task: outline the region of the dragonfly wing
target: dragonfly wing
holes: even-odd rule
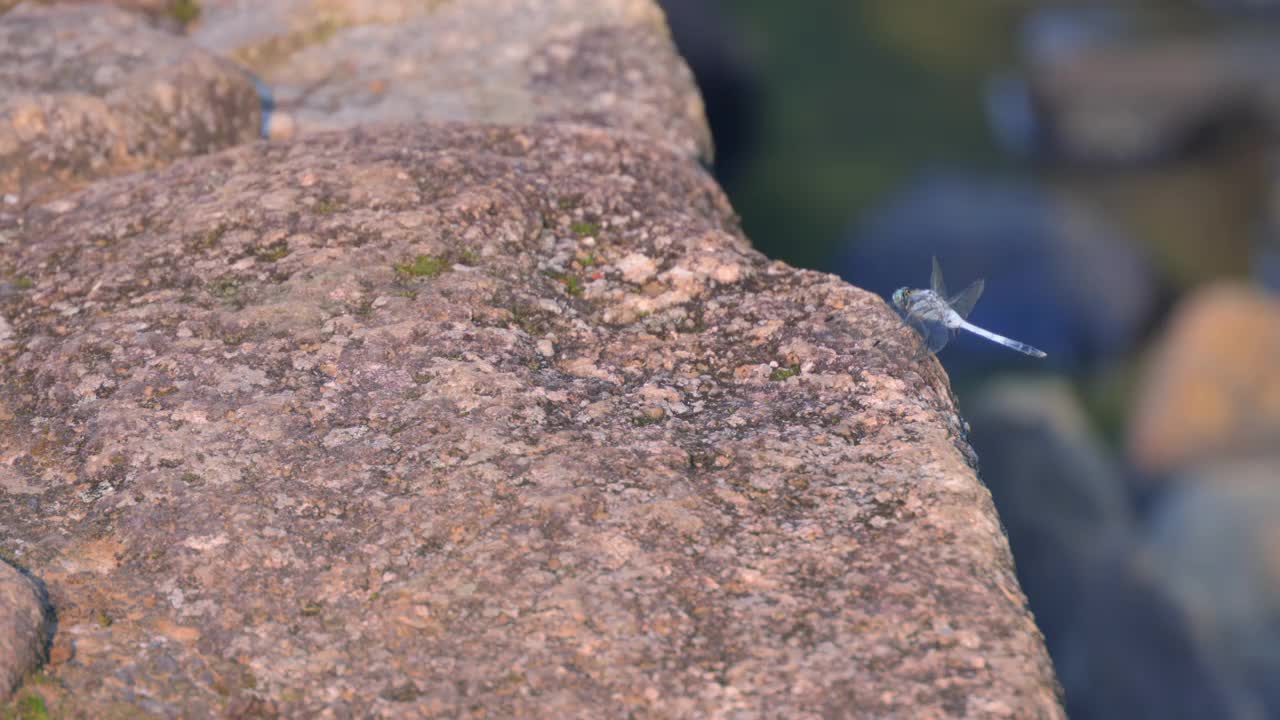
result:
[[[947,296],[941,268],[936,256],[932,257],[931,288],[939,298],[946,298]]]
[[[940,351],[949,341],[953,335],[953,332],[940,323],[930,323],[928,326],[928,333],[926,336],[927,346],[931,352],[936,353]]]
[[[951,338],[952,332],[941,323],[928,321],[916,317],[910,316],[907,321],[921,338],[922,347],[933,353],[940,351],[948,342]]]
[[[965,290],[948,300],[948,303],[955,312],[962,318],[967,318],[974,308],[984,289],[984,280],[979,280],[969,285]]]

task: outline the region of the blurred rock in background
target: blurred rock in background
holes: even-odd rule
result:
[[[1220,648],[1205,643],[1185,610],[1144,567],[1137,552],[1122,552],[1089,569],[1078,592],[1080,603],[1071,637],[1054,660],[1067,696],[1068,714],[1074,720],[1201,720],[1210,718],[1226,720],[1263,720],[1256,691],[1250,687]]]
[[[1273,292],[1280,291],[1280,245],[1275,242],[1267,242],[1256,249],[1253,261],[1253,277],[1257,284]]]
[[[1179,473],[1178,482],[1152,516],[1148,554],[1152,575],[1185,610],[1193,632],[1225,659],[1227,666],[1262,703],[1266,717],[1280,717],[1280,525],[1276,524],[1280,514],[1280,455],[1272,449],[1201,464]]]
[[[981,474],[994,499],[1012,546],[1018,548],[1018,577],[1034,606],[1051,653],[1058,662],[1076,639],[1086,581],[1129,546],[1135,523],[1119,468],[1093,431],[1073,388],[1062,379],[996,380],[979,389],[964,413],[973,427],[969,439],[981,460]]]
[[[1033,12],[1019,25],[1019,71],[996,71],[987,85],[986,103],[992,128],[1001,145],[1038,164],[1061,187],[1109,213],[1150,249],[1162,272],[1179,288],[1222,276],[1247,276],[1257,222],[1267,203],[1270,168],[1268,148],[1280,117],[1280,84],[1267,69],[1280,60],[1280,45],[1264,33],[1208,32],[1204,19],[1130,3],[1111,6],[1053,7]]]
[[[1222,13],[1236,15],[1244,17],[1257,17],[1280,11],[1280,3],[1275,0],[1197,0],[1197,4],[1205,8]]]
[[[0,195],[13,196],[13,205],[49,201],[95,179],[164,166],[179,157],[209,153],[254,140],[260,128],[259,99],[251,79],[233,63],[202,50],[174,34],[155,27],[142,16],[101,4],[43,6],[24,4],[7,12],[0,28]]]
[[[1056,8],[1032,15],[1024,24],[1021,47],[1028,99],[1021,101],[1002,95],[991,99],[998,108],[1005,102],[1021,102],[1034,108],[1033,120],[1045,142],[1035,150],[1034,159],[1070,165],[1124,167],[1182,158],[1200,151],[1250,125],[1266,123],[1276,79],[1258,71],[1280,53],[1271,43],[1179,35],[1166,36],[1134,29],[1139,21],[1115,7],[1085,7],[1077,9]],[[998,133],[1007,130],[1004,123],[992,122]],[[1014,135],[1028,133],[1015,127]]]
[[[1017,558],[1019,579],[1032,604],[1068,698],[1068,713],[1076,720],[1119,718],[1257,718],[1258,688],[1236,672],[1239,662],[1218,642],[1207,642],[1165,574],[1156,573],[1137,551],[1141,532],[1125,489],[1124,469],[1097,437],[1072,386],[1063,380],[1002,380],[992,381],[977,390],[966,414],[973,428],[970,439],[981,460],[982,479],[991,490]]]
[[[504,4],[423,3],[416,0],[292,0],[266,5],[223,0],[209,3],[191,30],[191,38],[206,49],[238,60],[271,88],[281,123],[290,125],[288,135],[381,123],[482,121],[499,123],[568,122],[600,127],[613,117],[626,116],[630,131],[655,135],[682,152],[710,159],[711,143],[700,98],[692,92],[693,78],[678,57],[667,51],[669,40],[663,17],[655,4],[614,2],[592,4],[577,22],[610,24],[623,12],[662,29],[629,38],[619,27],[584,41],[560,23],[567,9],[579,7],[569,0],[520,5]],[[635,65],[630,73],[616,73],[617,57]]]
[[[1136,399],[1130,431],[1129,452],[1135,465],[1148,474],[1166,474],[1219,457],[1277,447],[1280,442],[1280,300],[1250,286],[1232,284],[1204,287],[1181,304],[1155,346]]]

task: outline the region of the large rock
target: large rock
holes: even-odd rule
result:
[[[252,79],[234,65],[194,46],[190,41],[155,28],[143,16],[101,4],[43,6],[24,4],[0,16],[0,195],[12,196],[11,203],[47,200],[94,179],[163,166],[177,158],[210,152],[253,140],[260,130],[259,100]]]
[[[1026,79],[1008,73],[1001,76],[1016,83],[999,82],[995,85],[1014,92],[988,94],[995,129],[1007,140],[1036,154],[1036,159],[1074,166],[1129,166],[1198,158],[1224,140],[1276,122],[1275,76],[1260,69],[1273,64],[1277,55],[1275,39],[1267,27],[1204,23],[1177,29],[1180,11],[1162,4],[1083,4],[1051,5],[1030,10],[1019,25],[1017,41]]]
[[[1147,559],[1151,574],[1191,619],[1193,634],[1225,660],[1251,698],[1265,710],[1258,717],[1280,716],[1280,547],[1275,518],[1280,515],[1280,455],[1274,451],[1210,462],[1180,474],[1181,481],[1155,510]]]
[[[1204,632],[1192,622],[1204,613],[1190,614],[1138,549],[1141,530],[1136,524],[1123,471],[1097,438],[1070,386],[1059,380],[1000,380],[980,390],[966,416],[973,426],[971,441],[982,459],[982,480],[990,488],[1014,550],[1019,575],[1064,687],[1067,708],[1072,720],[1121,720],[1131,718],[1256,718],[1257,697],[1237,670],[1239,663],[1221,648],[1204,642]],[[1208,557],[1225,548],[1212,545],[1202,550]],[[1218,562],[1236,553],[1217,554]]]
[[[1134,462],[1147,472],[1157,476],[1226,455],[1275,447],[1280,431],[1280,301],[1261,290],[1244,285],[1222,284],[1205,288],[1185,301],[1175,312],[1154,354],[1136,400],[1129,445]]]
[[[287,0],[266,4],[244,0],[210,1],[192,37],[203,45],[243,61],[272,86],[281,111],[302,131],[355,126],[366,123],[434,120],[515,123],[563,121],[636,130],[673,145],[683,153],[710,159],[711,147],[701,100],[688,70],[675,53],[660,9],[650,0],[490,0],[483,2],[400,0]]]
[[[0,698],[6,697],[28,675],[44,661],[53,626],[43,588],[5,562],[0,560]]]
[[[1152,572],[1142,552],[1127,552],[1091,568],[1074,594],[1079,602],[1078,622],[1062,657],[1054,657],[1067,690],[1067,709],[1072,720],[1129,720],[1133,718],[1158,718],[1162,720],[1199,720],[1216,717],[1225,720],[1262,720],[1275,714],[1262,714],[1257,694],[1247,687],[1238,665],[1222,648],[1206,642],[1201,627]]]
[[[974,475],[945,379],[935,363],[907,363],[913,338],[882,300],[830,277],[771,263],[748,247],[722,194],[696,164],[640,137],[549,125],[520,128],[416,127],[313,136],[291,146],[255,146],[95,185],[59,216],[37,208],[0,260],[27,281],[3,306],[14,333],[3,351],[5,382],[0,542],[49,585],[69,648],[54,671],[69,710],[93,715],[108,707],[167,716],[277,710],[287,715],[700,716],[704,715],[1062,717],[1051,668],[1016,581],[991,500]]]
[[[989,496],[976,479],[945,380],[935,363],[906,363],[914,339],[880,299],[828,277],[771,263],[748,247],[722,194],[693,160],[710,150],[697,96],[649,2],[362,3],[283,0],[268,4],[207,3],[198,39],[267,73],[303,129],[407,119],[415,124],[312,135],[295,144],[254,145],[95,185],[59,201],[0,212],[0,547],[46,583],[60,620],[41,687],[23,690],[59,715],[92,717],[317,716],[897,716],[1062,717],[1051,667],[1016,582]],[[423,118],[530,124],[425,124]]]

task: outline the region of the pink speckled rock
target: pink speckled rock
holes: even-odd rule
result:
[[[708,150],[697,97],[648,0],[544,3],[550,22],[525,1],[419,3],[415,15],[352,25],[294,36],[273,22],[304,6],[356,14],[370,4],[290,0],[262,4],[264,36],[315,42],[255,44],[234,33],[235,2],[208,2],[194,38],[211,48],[257,60],[281,90],[307,86],[319,68],[356,69],[291,100],[300,131],[293,142],[254,143],[144,173],[104,180],[52,202],[0,209],[0,547],[46,584],[60,623],[39,691],[52,714],[76,717],[956,717],[1063,718],[1056,681],[938,364],[909,362],[913,338],[883,301],[832,277],[771,262],[749,247],[723,194],[695,160]],[[415,73],[377,86],[387,65],[368,37],[389,38]],[[364,81],[387,91],[385,104],[357,94]],[[492,73],[465,74],[483,49]],[[453,106],[467,123],[437,123]]]
[[[1019,589],[989,496],[975,477],[946,382],[937,365],[909,363],[911,336],[883,302],[832,277],[771,263],[748,247],[720,190],[694,163],[635,137],[564,127],[484,128],[424,126],[313,136],[288,147],[259,145],[93,186],[60,214],[29,212],[30,235],[4,247],[0,261],[31,282],[3,307],[14,333],[5,348],[0,478],[0,541],[48,583],[75,657],[55,670],[73,709],[124,704],[160,716],[202,716],[253,705],[290,715],[562,717],[780,715],[790,717],[1061,717],[1049,661]],[[640,286],[617,264],[642,253],[657,271]]]
[[[262,120],[257,93],[249,76],[232,64],[196,47],[191,41],[156,28],[144,16],[100,4],[43,6],[24,4],[0,16],[0,196],[10,195],[25,203],[45,201],[99,178],[159,167],[181,157],[205,153],[255,140]]]

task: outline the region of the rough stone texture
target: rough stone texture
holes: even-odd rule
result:
[[[203,2],[195,39],[262,72],[300,130],[410,121],[237,149],[91,185],[55,202],[8,202],[0,217],[0,547],[46,584],[60,619],[44,674],[23,688],[57,717],[524,717],[1062,717],[1043,643],[1024,604],[988,494],[976,480],[945,378],[935,363],[907,363],[913,338],[881,300],[830,277],[771,263],[749,248],[723,195],[691,159],[711,152],[697,94],[649,1]],[[139,156],[124,139],[60,162],[59,183],[148,168],[248,139],[258,129],[257,100],[246,77],[133,16],[106,8],[17,9],[0,18],[30,59],[7,82],[52,76],[77,93],[77,121],[140,129],[102,110],[145,107],[146,89],[169,83],[208,100],[205,126],[250,130]],[[203,80],[178,84],[175,58],[213,69]],[[44,22],[60,29],[57,43],[29,38]],[[131,64],[110,59],[112,47],[140,48]],[[423,119],[528,125],[432,125]],[[38,85],[45,103],[73,96]]]
[[[1138,392],[1130,442],[1133,461],[1150,473],[1162,473],[1229,454],[1277,447],[1280,436],[1280,301],[1259,289],[1237,284],[1221,284],[1203,289],[1184,302],[1171,319],[1166,334],[1154,352],[1151,365]]]
[[[52,629],[47,611],[47,602],[42,589],[30,579],[6,563],[0,560],[0,698],[6,697],[22,680],[46,659],[46,649]]]
[[[700,97],[688,70],[675,53],[661,12],[651,0],[485,0],[289,0],[268,4],[247,0],[209,1],[192,37],[207,47],[243,61],[272,85],[280,108],[302,131],[353,126],[370,122],[438,120],[513,123],[561,121],[634,130],[674,145],[682,153],[710,158],[711,148]]]
[[[989,495],[976,479],[945,378],[936,362],[908,363],[913,338],[882,300],[828,276],[771,263],[748,247],[715,183],[687,157],[637,136],[581,127],[486,128],[423,125],[312,136],[292,145],[256,145],[94,185],[61,214],[32,208],[16,241],[0,247],[0,271],[25,281],[2,296],[12,332],[0,351],[7,381],[0,389],[0,544],[44,580],[61,617],[49,703],[57,712],[171,717],[280,712],[289,717],[731,717],[1062,717],[1052,670],[1019,588]]]
[[[194,46],[190,41],[155,28],[142,16],[105,5],[58,5],[47,7],[24,4],[0,16],[0,195],[17,195],[17,202],[44,201],[97,178],[162,166],[180,157],[206,153],[256,139],[261,125],[259,100],[251,78],[233,65]]]

